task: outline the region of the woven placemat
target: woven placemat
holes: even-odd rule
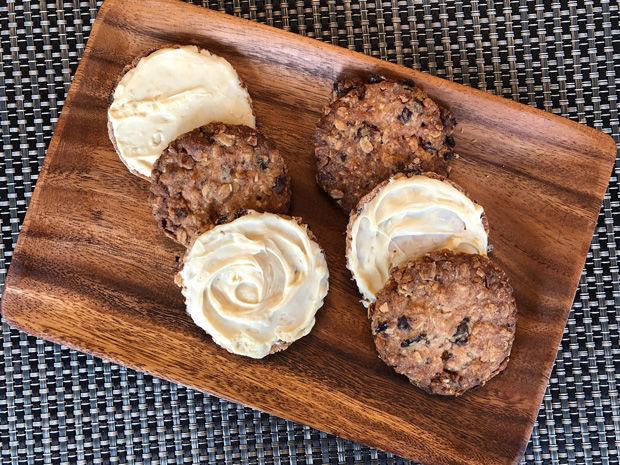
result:
[[[400,464],[402,459],[148,376],[20,333],[3,323],[0,363],[0,464],[76,463],[81,464],[171,464],[194,463],[263,464]],[[620,139],[617,90],[620,83],[620,21],[617,1],[470,0],[314,1],[224,0],[201,3],[206,6],[283,28],[477,87],[596,127]],[[611,181],[550,382],[523,462],[530,464],[619,464],[620,408],[617,384],[620,380],[619,328],[620,298],[616,236],[620,237],[617,170]],[[0,0],[0,37],[3,57],[0,73],[0,129],[3,155],[0,161],[0,282],[4,280],[32,190],[67,91],[101,1],[32,1]]]

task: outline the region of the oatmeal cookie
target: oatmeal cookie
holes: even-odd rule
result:
[[[322,306],[329,287],[329,273],[323,252],[307,226],[300,219],[269,213],[258,213],[252,211],[233,221],[216,227],[198,236],[185,254],[183,266],[176,278],[185,298],[187,311],[197,325],[210,335],[216,343],[230,352],[258,359],[286,349],[293,342],[308,334],[314,326],[316,313]]]
[[[516,320],[516,306],[511,287],[504,272],[486,256],[439,251],[427,255],[391,271],[391,276],[369,311],[373,336],[379,355],[383,361],[408,378],[415,385],[430,393],[457,396],[476,386],[481,385],[503,370],[508,362],[514,336]]]
[[[112,95],[108,115],[108,131],[110,139],[121,160],[132,173],[148,180],[155,162],[167,145],[182,134],[212,122],[221,122],[229,124],[241,124],[255,127],[255,120],[250,95],[231,64],[223,58],[192,45],[163,48],[138,58],[126,67]]]
[[[483,207],[469,198],[460,186],[434,173],[412,174],[399,173],[380,184],[362,198],[357,207],[351,211],[347,229],[346,248],[347,267],[351,272],[366,305],[374,301],[377,294],[389,279],[389,270],[433,251],[445,249],[453,252],[487,254],[488,244],[488,223]]]
[[[165,233],[182,244],[187,245],[199,234],[217,225],[231,221],[248,209],[264,212],[287,213],[291,198],[291,184],[284,159],[272,142],[256,130],[246,126],[212,123],[185,134],[173,141],[164,151],[155,164],[151,177],[151,199],[154,215]]]
[[[378,184],[397,172],[420,172],[429,171],[444,175],[448,174],[448,163],[453,155],[454,140],[452,134],[456,123],[451,113],[437,105],[426,93],[409,82],[399,83],[375,77],[368,83],[343,81],[336,84],[331,102],[326,108],[315,133],[315,154],[317,166],[317,183],[346,211],[351,211],[360,199]]]

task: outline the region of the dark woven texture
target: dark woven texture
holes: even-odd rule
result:
[[[203,463],[250,464],[404,464],[401,459],[332,436],[120,367],[28,336],[3,324],[0,363],[0,463],[159,464]],[[502,95],[604,130],[619,140],[617,88],[620,80],[620,27],[617,1],[461,0],[324,1],[220,0],[205,5],[327,41]],[[617,248],[620,231],[617,170],[611,180],[557,360],[523,463],[532,464],[619,464],[620,410],[617,384],[620,377],[619,319],[620,295]],[[0,278],[3,282],[33,188],[64,99],[100,4],[95,1],[28,1],[0,0],[0,35],[2,50],[0,77],[0,132],[3,138],[0,165]]]

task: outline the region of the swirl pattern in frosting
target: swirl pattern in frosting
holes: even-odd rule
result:
[[[254,358],[261,358],[308,334],[314,325],[316,312],[322,305],[328,290],[328,269],[322,250],[310,237],[306,226],[293,219],[269,213],[251,212],[229,223],[218,226],[198,237],[187,252],[179,277],[188,312],[196,324],[208,333],[218,345],[233,353]]]
[[[419,175],[398,175],[378,186],[361,201],[357,209],[352,213],[347,230],[347,266],[352,273],[366,306],[373,302],[388,278],[390,269],[435,250],[446,249],[456,252],[486,254],[488,237],[485,225],[483,208],[471,200],[453,184],[434,177]]]

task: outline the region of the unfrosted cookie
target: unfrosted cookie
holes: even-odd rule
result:
[[[423,91],[410,83],[401,83],[385,80],[378,82],[376,78],[370,83],[344,81],[336,84],[333,97],[317,126],[315,137],[315,152],[317,168],[317,183],[329,195],[346,211],[353,209],[360,199],[378,184],[397,172],[417,172],[430,171],[445,175],[448,171],[448,161],[452,158],[454,143],[452,136],[455,120],[450,112],[440,107]]]
[[[392,270],[390,278],[378,295],[376,301],[370,308],[371,325],[377,351],[383,361],[408,378],[415,385],[430,393],[445,395],[459,395],[471,388],[483,384],[505,368],[513,343],[516,320],[516,307],[512,289],[504,272],[486,256],[439,251],[424,256]]]
[[[132,173],[148,179],[155,162],[166,146],[180,135],[206,124],[213,122],[254,126],[255,122],[250,96],[233,67],[227,60],[195,46],[180,46],[160,49],[138,60],[128,68],[115,89],[108,112],[108,127],[110,138],[120,158]]]
[[[290,204],[291,196],[290,180],[284,159],[272,142],[256,130],[249,127],[213,123],[182,135],[167,147],[155,164],[151,178],[151,199],[154,215],[165,233],[182,244],[187,245],[199,234],[215,226],[232,220],[248,209],[281,213],[287,213]]]
[[[297,219],[268,213],[251,212],[233,221],[217,227],[197,237],[185,255],[182,269],[177,276],[177,282],[182,288],[187,310],[194,322],[209,334],[218,345],[233,353],[254,358],[262,358],[269,354],[286,349],[291,343],[308,334],[315,323],[315,314],[321,307],[328,290],[328,270],[324,255],[308,228]]]

